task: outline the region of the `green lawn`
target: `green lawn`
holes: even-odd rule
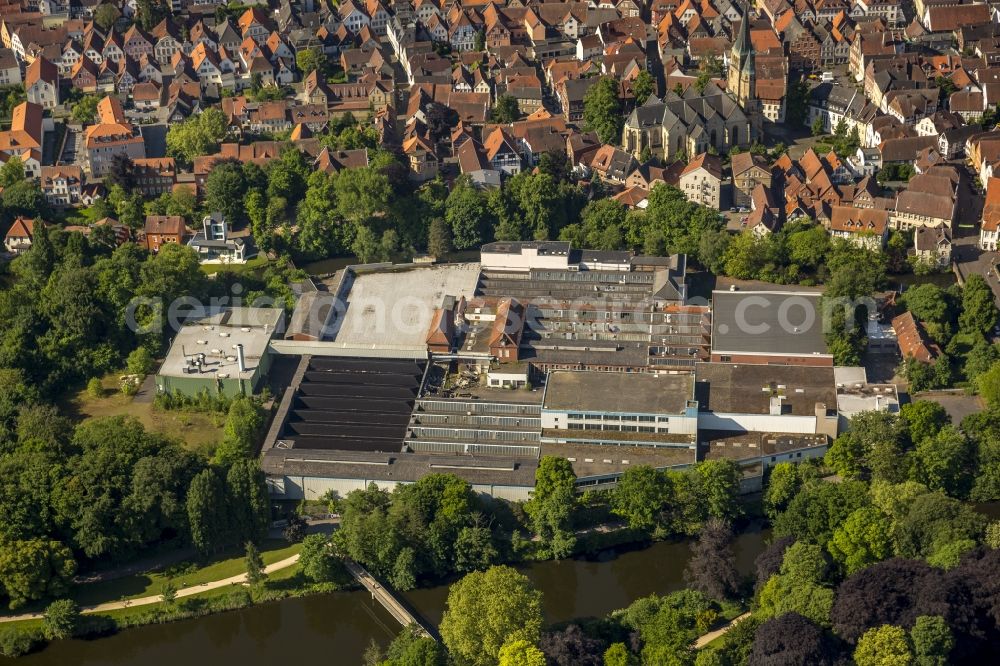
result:
[[[141,574],[104,582],[82,585],[75,589],[72,594],[73,599],[82,605],[91,605],[128,598],[137,598],[155,595],[160,593],[164,584],[170,579],[178,590],[238,575],[245,572],[244,553],[241,549],[226,554],[223,558],[200,568],[194,563],[175,565],[163,571]],[[265,565],[269,565],[287,558],[299,552],[301,544],[289,544],[283,540],[267,540],[262,549],[262,554]],[[293,566],[288,568],[292,573],[298,568]],[[281,572],[275,572],[276,576]]]

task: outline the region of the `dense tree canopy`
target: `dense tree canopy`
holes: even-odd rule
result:
[[[691,469],[683,472],[673,471],[662,472],[646,466],[631,466],[620,478],[610,499],[611,509],[617,515],[627,520],[631,527],[664,533],[695,534],[708,517],[730,522],[741,514],[736,498],[739,491],[739,473],[735,463],[727,460],[711,460],[700,463]]]
[[[391,493],[373,486],[349,493],[339,504],[341,527],[333,537],[338,549],[396,587],[406,589],[414,587],[419,580],[440,577],[456,571],[490,566],[500,557],[492,532],[481,523],[488,509],[472,491],[468,483],[451,475],[433,474],[411,485],[399,485]]]
[[[215,107],[211,107],[198,114],[193,115],[182,123],[171,125],[166,137],[168,154],[188,164],[192,163],[195,157],[214,153],[228,132],[228,124],[225,116],[222,111]]]

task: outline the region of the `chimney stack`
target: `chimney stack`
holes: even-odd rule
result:
[[[246,365],[243,344],[236,344],[236,350],[237,360],[239,372],[242,373],[246,371]]]

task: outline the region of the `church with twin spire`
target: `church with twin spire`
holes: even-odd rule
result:
[[[688,158],[713,149],[721,155],[736,147],[745,148],[762,138],[762,106],[755,93],[756,79],[755,56],[750,34],[749,9],[745,9],[728,59],[724,90],[713,81],[708,81],[701,90],[694,82],[679,92],[669,89],[661,99],[651,95],[646,103],[634,109],[627,119],[623,129],[622,146],[640,160],[647,156],[654,156],[670,160],[684,156]]]

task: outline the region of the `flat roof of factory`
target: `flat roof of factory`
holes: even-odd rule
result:
[[[180,377],[198,376],[243,379],[251,379],[267,349],[268,344],[276,329],[280,330],[284,322],[284,312],[277,308],[236,307],[224,309],[214,314],[191,318],[180,327],[158,372],[158,375]],[[236,347],[242,344],[246,367],[245,371],[239,372]],[[189,364],[200,354],[206,354],[200,373]],[[195,374],[185,372],[190,366]]]
[[[564,410],[611,413],[668,414],[683,414],[689,400],[693,399],[694,377],[689,374],[624,373],[587,371],[553,371],[548,376],[543,406],[547,410]]]
[[[344,287],[339,295],[343,300],[324,337],[337,343],[378,348],[426,348],[427,333],[435,310],[441,306],[446,297],[471,299],[478,284],[480,265],[475,263],[437,265],[359,273],[352,273],[346,277]]]
[[[821,303],[821,294],[789,288],[787,291],[715,291],[712,295],[713,316],[712,353],[798,355],[828,355],[823,330],[823,311]]]

